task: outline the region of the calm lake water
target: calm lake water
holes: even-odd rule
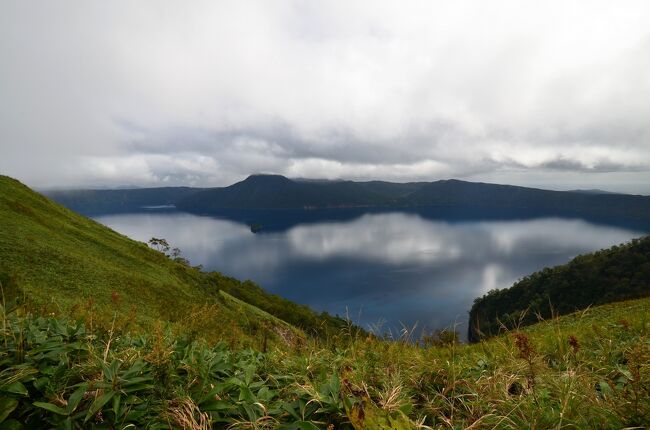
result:
[[[458,330],[464,335],[467,328],[467,315],[474,299],[491,289],[507,287],[523,276],[545,267],[564,263],[574,256],[614,245],[642,235],[640,231],[594,224],[581,220],[556,218],[498,221],[452,221],[426,219],[415,213],[378,213],[362,214],[351,219],[291,224],[282,229],[252,233],[248,225],[230,220],[171,212],[109,215],[94,217],[100,222],[136,240],[145,241],[152,237],[163,237],[174,247],[179,247],[192,264],[239,278],[253,280],[269,291],[319,310],[350,317],[364,327],[379,325],[395,334],[403,326],[438,328],[459,324]]]

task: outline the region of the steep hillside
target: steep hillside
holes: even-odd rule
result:
[[[633,240],[629,243],[577,257],[565,265],[545,269],[527,276],[507,289],[495,290],[480,298],[476,299],[470,313],[469,339],[474,342],[483,336],[489,336],[499,333],[503,325],[508,328],[536,323],[539,317],[548,318],[555,314],[562,315],[592,306],[611,302],[636,298],[650,295],[650,235],[640,239]]]
[[[196,325],[196,329],[215,337],[231,332],[231,337],[240,333],[251,334],[267,322],[257,314],[248,312],[244,315],[218,292],[225,291],[246,301],[253,301],[271,314],[278,310],[293,323],[315,333],[333,330],[344,325],[343,321],[324,315],[320,317],[307,308],[267,293],[252,283],[243,283],[216,273],[204,273],[181,262],[177,262],[139,242],[134,241],[65,208],[8,177],[0,176],[0,277],[6,297],[25,297],[33,306],[57,313],[82,313],[94,309],[105,310],[109,316],[115,311],[138,326],[147,326],[157,321]]]
[[[650,299],[612,304],[537,324],[478,344],[460,345],[450,342],[424,345],[408,342],[408,336],[391,342],[372,337],[343,336],[337,340],[304,343],[293,350],[258,347],[259,351],[235,348],[225,343],[214,345],[158,331],[140,336],[97,330],[74,321],[4,313],[0,342],[4,347],[0,385],[0,428],[19,429],[84,428],[107,429],[148,428],[181,429],[229,428],[233,429],[342,430],[481,429],[642,429],[650,424]]]
[[[335,335],[309,339],[285,320],[309,311],[249,284],[214,273],[204,274],[57,205],[10,178],[0,177],[0,249],[1,315],[0,429],[90,428],[168,428],[172,429],[245,428],[376,430],[428,428],[581,429],[642,428],[650,426],[650,298],[614,303],[551,319],[471,345],[458,345],[452,332],[437,332],[418,340],[406,329],[399,339],[387,340],[356,330],[341,330]],[[590,285],[612,285],[644,291],[649,238],[586,257],[575,269],[553,269],[568,282],[560,288],[568,292],[583,276]],[[314,321],[327,325],[330,320],[321,316]]]

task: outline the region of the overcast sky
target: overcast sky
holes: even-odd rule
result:
[[[342,1],[48,1],[4,0],[0,5],[0,171],[36,187],[77,187],[185,185],[226,185],[257,172],[278,173],[293,177],[400,180],[404,181],[455,178],[547,187],[556,189],[595,188],[650,194],[650,1],[614,1]]]

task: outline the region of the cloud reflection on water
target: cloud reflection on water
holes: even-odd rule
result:
[[[145,241],[153,236],[166,238],[172,245],[180,248],[193,264],[202,264],[206,269],[218,270],[241,279],[252,279],[268,290],[318,309],[340,314],[349,313],[365,325],[384,320],[392,330],[401,322],[409,326],[418,321],[420,326],[437,327],[465,321],[473,299],[491,289],[507,287],[519,278],[541,268],[566,262],[573,256],[626,241],[643,233],[576,220],[554,218],[512,221],[452,222],[427,220],[415,214],[395,212],[365,215],[347,222],[328,222],[299,225],[283,232],[252,234],[247,226],[226,220],[179,213],[151,213],[101,216],[97,220],[134,239]]]

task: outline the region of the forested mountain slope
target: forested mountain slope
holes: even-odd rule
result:
[[[595,305],[643,297],[650,295],[650,235],[622,245],[576,257],[567,264],[542,270],[525,277],[509,288],[492,291],[480,298],[476,299],[470,313],[469,339],[474,342],[482,337],[496,334],[502,329],[502,325],[510,329],[519,325],[528,325],[538,321],[539,317],[548,318],[556,314],[562,315]]]

